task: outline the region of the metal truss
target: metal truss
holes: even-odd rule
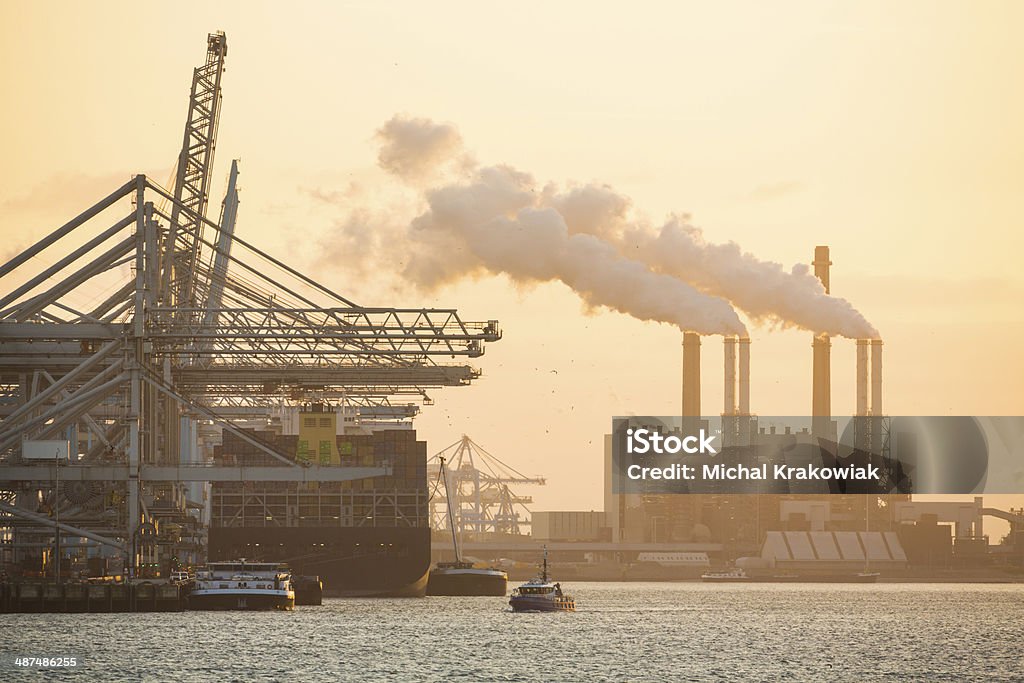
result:
[[[493,533],[520,535],[521,527],[530,525],[528,505],[533,502],[532,497],[514,494],[508,485],[545,485],[545,478],[529,477],[509,466],[485,450],[468,436],[464,435],[458,440],[428,459],[428,477],[439,478],[442,461],[447,463],[449,487],[440,487],[431,500],[431,525],[435,530],[450,529],[447,510],[447,498],[451,496],[455,530],[459,535]]]
[[[183,143],[173,193],[140,174],[0,266],[0,497],[5,501],[0,520],[0,536],[24,525],[54,529],[38,516],[40,507],[56,513],[64,525],[125,546],[130,567],[138,560],[138,531],[161,515],[155,500],[178,500],[168,515],[181,515],[192,504],[183,493],[188,482],[238,481],[250,475],[264,481],[343,481],[380,475],[372,468],[304,468],[287,455],[265,450],[282,464],[265,472],[235,472],[199,466],[182,437],[185,422],[212,424],[229,431],[283,403],[328,399],[367,410],[366,416],[388,419],[415,414],[415,407],[391,405],[392,398],[417,396],[429,404],[428,389],[467,385],[481,374],[470,365],[438,363],[438,358],[477,358],[502,335],[497,321],[465,322],[455,309],[361,307],[235,234],[238,168],[234,164],[219,224],[206,218],[226,46],[223,33],[208,36],[206,63],[195,70]],[[70,442],[73,459],[62,465],[25,461],[22,443],[50,439]],[[106,482],[115,487],[110,515],[97,522],[94,511],[73,501],[91,496],[88,482]],[[79,487],[70,497],[58,477]]]

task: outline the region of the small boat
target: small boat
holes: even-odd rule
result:
[[[827,574],[815,573],[803,575],[791,573],[767,574],[749,574],[741,568],[736,568],[720,571],[710,571],[701,575],[702,581],[710,583],[861,583],[875,583],[879,577],[878,573],[865,571],[852,574]]]
[[[753,580],[743,569],[731,569],[722,571],[713,571],[707,572],[701,575],[701,580],[705,582],[718,583],[728,583],[749,582]]]
[[[547,549],[545,545],[541,576],[530,581],[513,590],[509,603],[513,611],[518,612],[532,611],[539,612],[575,611],[575,602],[572,596],[564,594],[559,583],[553,583],[549,580],[547,562]]]
[[[472,563],[462,559],[452,508],[452,497],[449,492],[445,462],[443,456],[440,460],[440,475],[444,480],[447,503],[447,515],[448,525],[451,530],[455,558],[454,562],[440,562],[429,572],[426,592],[427,596],[505,596],[507,592],[507,573],[501,569],[490,567],[477,567]]]
[[[196,575],[195,584],[189,596],[189,610],[292,610],[295,603],[295,594],[292,583],[290,570],[278,563],[248,562],[243,558],[238,561],[210,563]]]

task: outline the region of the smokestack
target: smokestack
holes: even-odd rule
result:
[[[824,418],[827,422],[831,415],[830,388],[830,352],[831,342],[828,335],[820,335],[815,337],[812,344],[813,354],[812,418]],[[820,436],[827,436],[828,429],[820,430]]]
[[[832,265],[830,258],[830,248],[827,246],[816,246],[815,249],[813,265],[815,275],[821,281],[824,286],[826,294],[830,294],[830,265]]]
[[[883,415],[882,384],[882,350],[883,342],[879,339],[874,339],[870,341],[871,349],[871,414],[879,417]]]
[[[815,335],[812,345],[813,350],[812,409],[812,430],[816,436],[828,438],[831,434],[830,367],[830,351],[831,343],[828,334]],[[830,251],[828,246],[816,246],[812,264],[816,275],[824,286],[826,293],[830,293]]]
[[[856,342],[856,410],[855,415],[860,416],[864,416],[868,415],[868,377],[869,373],[868,362],[868,354],[870,341],[865,339],[858,339]]]
[[[700,347],[701,343],[700,336],[693,332],[685,332],[683,336],[683,382],[682,411],[683,417],[701,417],[700,379]]]
[[[723,341],[724,345],[724,400],[723,415],[735,415],[737,412],[736,397],[736,365],[737,337],[729,335],[724,337]]]
[[[738,411],[740,415],[750,415],[750,344],[751,340],[747,337],[743,337],[739,339],[739,409]]]

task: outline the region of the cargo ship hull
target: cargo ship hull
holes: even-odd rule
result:
[[[427,595],[436,596],[503,596],[507,595],[507,575],[503,572],[484,569],[454,569],[436,568],[430,572],[427,588]]]
[[[214,560],[237,557],[287,562],[294,574],[318,575],[322,581],[324,596],[357,597],[421,597],[425,595],[430,562],[430,528],[372,527],[214,527],[209,530],[209,559]]]
[[[275,610],[292,610],[295,603],[294,593],[287,594],[283,591],[196,591],[189,595],[188,604],[190,610],[245,610],[252,611]]]

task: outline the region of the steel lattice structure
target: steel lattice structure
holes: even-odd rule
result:
[[[283,465],[256,471],[191,462],[181,438],[187,424],[214,424],[240,434],[234,422],[266,414],[271,407],[314,398],[387,411],[393,396],[426,396],[431,388],[468,385],[480,372],[467,364],[439,364],[438,357],[475,358],[502,336],[497,321],[464,322],[455,309],[361,307],[234,234],[238,200],[234,163],[219,224],[206,217],[227,42],[223,33],[209,35],[206,63],[195,70],[183,143],[173,193],[140,174],[0,267],[0,300],[0,538],[8,547],[44,545],[53,534],[57,514],[64,532],[123,550],[129,568],[148,552],[146,525],[161,515],[180,521],[192,506],[185,493],[188,481],[342,481],[382,475],[381,468],[305,467],[263,445],[258,446]],[[51,439],[72,443],[71,463],[25,461],[23,443]],[[116,514],[97,514],[93,494],[117,498]]]
[[[533,502],[532,497],[514,494],[508,485],[545,485],[545,478],[527,476],[498,459],[465,434],[460,439],[428,459],[428,474],[434,481],[439,477],[442,458],[447,464],[449,488],[439,487],[431,499],[431,523],[434,530],[449,529],[446,498],[451,497],[455,519],[454,527],[459,534],[521,534],[521,527],[530,525],[528,505]]]

